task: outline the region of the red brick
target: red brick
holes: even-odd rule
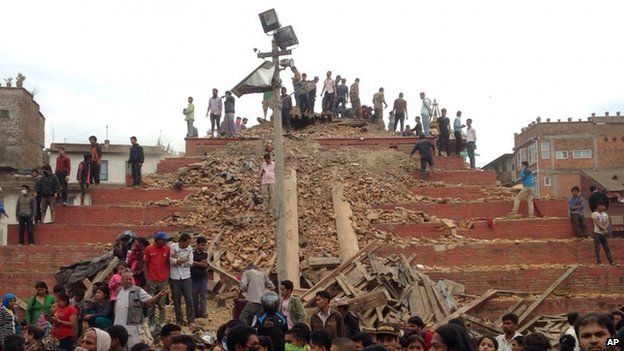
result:
[[[402,207],[418,211],[422,211],[430,215],[435,215],[440,218],[461,219],[479,219],[503,217],[507,215],[512,209],[513,205],[513,201],[491,201],[493,202],[473,203],[447,203],[441,204],[437,203],[417,204],[400,204],[384,205],[378,206],[379,208],[390,209],[397,207]],[[566,200],[535,200],[536,215],[540,215],[546,217],[568,217],[567,204]],[[527,215],[526,201],[520,203],[519,213]]]
[[[568,267],[554,268],[539,267],[516,270],[495,269],[497,267],[488,267],[481,270],[450,272],[440,272],[432,271],[425,273],[434,280],[448,279],[465,285],[467,294],[479,295],[490,289],[521,291],[536,294],[540,294],[545,290],[562,274],[566,271]],[[593,266],[589,267],[580,267],[556,289],[554,293],[579,294],[597,293],[606,294],[615,294],[620,293],[624,282],[624,267],[608,267]]]
[[[113,243],[120,232],[127,230],[131,230],[140,237],[151,237],[154,232],[161,230],[170,233],[175,233],[180,231],[185,228],[180,226],[164,225],[111,225],[105,224],[101,225],[81,224],[56,224],[51,224],[39,225],[35,227],[34,236],[37,245],[52,245],[102,243]],[[16,245],[19,241],[19,225],[8,225],[7,245]]]
[[[75,223],[98,224],[136,224],[153,223],[164,219],[173,215],[183,215],[188,213],[188,209],[172,207],[173,206],[163,207],[130,207],[106,205],[95,205],[83,207],[74,206],[68,207],[61,207],[57,208],[55,220],[57,224],[70,224]]]
[[[567,296],[563,297],[551,296],[541,303],[528,318],[539,315],[547,315],[564,314],[571,311],[576,311],[582,313],[594,312],[603,313],[608,313],[616,309],[622,305],[622,298],[619,296],[591,297],[583,296]],[[516,303],[520,299],[496,298],[488,301],[472,310],[469,314],[482,318],[486,318],[493,321],[498,321],[508,308]],[[534,298],[526,301],[529,304],[534,301]]]
[[[495,220],[495,225],[493,229],[489,228],[486,221],[475,221],[472,229],[457,229],[458,235],[478,239],[511,239],[511,240],[528,238],[535,239],[569,239],[575,236],[573,228],[569,219],[565,218],[545,218],[541,219],[507,220]],[[386,224],[378,224],[376,227],[386,231],[390,231],[402,237],[417,237],[437,238],[445,236],[448,232],[442,224],[429,222],[413,224],[408,223]],[[591,233],[593,229],[593,224],[591,219],[586,219],[587,233]]]
[[[475,185],[468,185],[464,186],[456,186],[434,187],[429,186],[417,187],[410,189],[413,193],[417,195],[435,198],[447,198],[460,199],[466,201],[473,201],[487,196],[482,187]]]
[[[201,161],[201,158],[197,157],[169,157],[162,160],[157,164],[157,173],[170,173],[177,172],[180,168],[188,165],[194,163]]]
[[[427,179],[431,181],[442,181],[454,185],[478,185],[487,187],[496,186],[497,183],[495,171],[485,171],[467,170],[465,171],[457,171],[435,172],[433,176],[429,176]],[[420,178],[420,172],[414,175]]]
[[[547,242],[539,241],[500,242],[439,245],[411,245],[404,248],[394,247],[384,247],[381,252],[387,254],[393,253],[416,254],[413,264],[421,264],[428,266],[446,267],[451,266],[461,267],[466,266],[487,266],[533,264],[595,264],[594,247],[591,238],[581,241],[572,240]],[[608,242],[615,260],[623,261],[620,253],[624,252],[624,239],[615,238]],[[606,261],[603,251],[601,253],[602,260]]]
[[[181,190],[169,189],[144,189],[118,188],[112,189],[100,188],[98,189],[93,189],[90,193],[92,205],[97,205],[126,204],[141,202],[156,201],[168,198],[172,200],[179,200],[196,191],[195,189],[185,189]]]

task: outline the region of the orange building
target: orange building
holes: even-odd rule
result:
[[[581,171],[586,170],[594,170],[599,171],[624,169],[624,119],[618,111],[617,116],[593,116],[583,120],[574,121],[570,118],[565,121],[558,120],[554,122],[549,119],[543,121],[539,118],[527,126],[519,133],[514,133],[514,157],[516,169],[520,169],[521,161],[528,161],[536,179],[535,191],[538,197],[546,197],[565,198],[569,196],[571,187],[576,185],[581,187]],[[581,189],[582,194],[589,194],[589,189]]]

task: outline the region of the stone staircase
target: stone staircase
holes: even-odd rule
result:
[[[83,207],[78,206],[58,207],[54,224],[37,225],[35,229],[35,246],[17,246],[19,235],[19,225],[8,225],[8,246],[0,246],[0,294],[12,292],[25,299],[33,293],[35,281],[45,280],[51,288],[55,283],[54,273],[61,267],[83,260],[90,259],[104,252],[105,246],[114,242],[118,234],[126,230],[131,230],[140,236],[150,237],[155,231],[162,230],[175,233],[186,228],[182,226],[162,224],[163,219],[188,213],[188,209],[172,206],[146,205],[167,198],[172,200],[181,199],[196,189],[175,190],[163,189],[100,188],[91,190],[92,205]],[[197,162],[192,159],[179,160],[175,159],[165,163],[164,171],[173,170],[177,165]]]

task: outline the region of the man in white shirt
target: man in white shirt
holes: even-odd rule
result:
[[[210,116],[211,128],[210,136],[213,137],[216,129],[217,131],[217,136],[219,133],[219,129],[222,112],[222,106],[223,108],[222,100],[218,96],[218,91],[215,87],[212,91],[212,96],[209,100],[207,114],[206,112],[206,117]]]
[[[161,291],[153,297],[139,287],[134,285],[134,278],[132,272],[126,271],[122,276],[122,286],[117,293],[115,305],[115,316],[114,325],[121,325],[127,330],[129,338],[127,344],[128,349],[141,341],[140,336],[141,326],[144,318],[143,311],[143,307],[154,304],[168,294],[166,290]],[[138,305],[136,302],[140,302]]]
[[[195,314],[194,311],[194,306],[192,298],[192,282],[190,268],[193,261],[193,250],[190,244],[191,239],[190,235],[186,233],[182,233],[179,237],[178,243],[174,243],[170,245],[170,270],[169,281],[172,293],[177,324],[180,325],[186,325],[184,321],[181,305],[181,298],[183,294],[185,300],[188,325],[194,323]]]
[[[430,134],[430,127],[432,108],[430,99],[426,98],[424,92],[420,92],[420,97],[422,101],[421,112],[421,116],[423,127],[423,132],[425,136],[429,136]]]
[[[472,126],[472,119],[467,119],[466,122],[467,129],[466,134],[466,139],[467,151],[470,161],[470,165],[471,169],[475,169],[475,161],[476,139],[476,130]]]
[[[518,326],[518,316],[512,313],[504,314],[501,319],[503,323],[503,329],[504,333],[496,337],[498,344],[498,351],[512,351],[511,344],[512,340],[516,337],[522,335],[517,332]]]
[[[251,263],[241,277],[241,291],[246,293],[246,304],[241,313],[239,318],[244,324],[251,325],[253,317],[262,312],[261,297],[266,292],[275,290],[275,287],[273,283],[266,274],[258,270],[257,266]]]
[[[322,105],[323,112],[324,114],[328,113],[331,114],[333,110],[335,98],[335,81],[331,78],[332,72],[328,71],[326,75],[327,77],[323,83],[323,87],[321,93],[322,98],[323,96]]]
[[[576,321],[579,317],[579,313],[577,312],[571,312],[567,314],[567,319],[569,326],[568,328],[565,332],[566,335],[570,335],[574,338],[575,342],[575,344],[574,351],[578,351],[580,350],[579,343],[574,327],[574,325]]]

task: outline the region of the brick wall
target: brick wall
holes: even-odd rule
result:
[[[58,207],[56,212],[55,219],[56,223],[61,224],[74,224],[78,222],[88,224],[114,224],[118,223],[135,224],[153,223],[164,219],[175,214],[179,215],[183,215],[187,213],[187,209],[171,207],[134,207],[112,206],[97,206],[79,207],[74,206],[70,207]]]
[[[178,190],[172,189],[130,189],[126,188],[108,189],[99,188],[101,189],[94,189],[90,191],[91,201],[93,205],[118,204],[126,204],[136,202],[158,201],[166,198],[173,199],[182,199],[194,191],[189,189]]]
[[[0,87],[0,109],[9,111],[9,117],[0,119],[0,166],[4,166],[18,169],[31,168],[43,164],[44,132],[45,118],[39,113],[39,106],[33,99],[29,92],[22,88],[12,88]]]
[[[524,291],[529,293],[540,294],[545,290],[561,275],[566,271],[567,267],[546,269],[540,268],[530,268],[519,270],[504,270],[493,268],[485,270],[454,272],[427,272],[428,276],[434,280],[440,280],[447,279],[462,283],[466,286],[466,293],[470,294],[479,295],[490,289]],[[556,289],[554,293],[578,294],[599,293],[606,294],[619,294],[624,284],[624,267],[603,267],[593,266],[591,267],[580,267]]]
[[[381,251],[385,253],[403,253],[407,255],[416,254],[413,263],[428,266],[489,266],[504,265],[537,264],[595,264],[593,241],[588,239],[581,241],[532,241],[506,242],[464,244],[434,245],[412,245],[404,248],[394,247],[386,247]],[[622,253],[624,249],[624,239],[615,238],[608,242],[615,261],[622,261]],[[603,251],[601,253],[602,260],[606,261]]]

